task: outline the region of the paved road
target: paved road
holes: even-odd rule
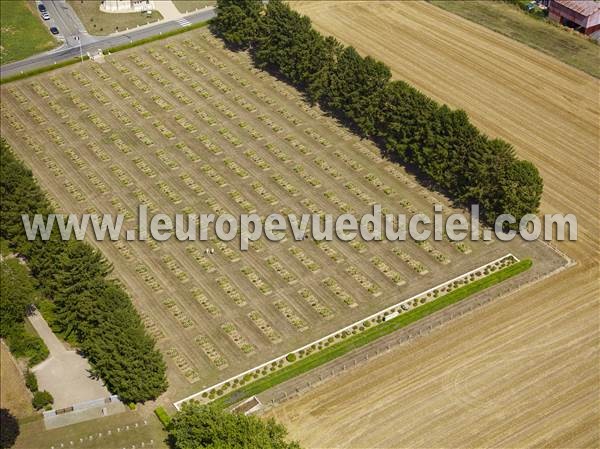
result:
[[[73,37],[77,36],[80,37],[83,44],[91,43],[99,39],[88,34],[83,24],[73,10],[65,0],[50,0],[42,1],[38,0],[36,3],[43,3],[46,7],[51,18],[50,20],[44,22],[49,26],[55,26],[60,30],[59,38],[65,42],[64,47],[78,47],[80,42]]]
[[[83,54],[95,52],[99,49],[105,49],[139,40],[213,18],[216,14],[214,9],[209,9],[189,15],[182,19],[164,22],[113,36],[97,37],[82,33],[83,26],[71,9],[64,0],[44,1],[51,16],[56,21],[56,25],[61,31],[66,30],[65,35],[72,32],[65,45],[56,50],[31,57],[27,59],[2,66],[0,70],[1,77],[5,77],[75,58],[80,56],[79,43],[71,37],[78,32],[81,36],[81,50]]]

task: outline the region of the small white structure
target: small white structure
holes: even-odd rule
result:
[[[122,13],[143,12],[152,11],[155,9],[154,0],[102,0],[100,6],[100,10],[104,12],[111,13]]]

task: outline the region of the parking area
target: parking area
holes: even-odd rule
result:
[[[92,378],[89,371],[90,367],[86,359],[73,350],[68,350],[62,342],[57,338],[41,315],[37,311],[28,318],[32,325],[48,347],[50,355],[46,360],[33,368],[38,379],[39,389],[49,391],[54,398],[54,408],[58,409],[63,408],[82,402],[110,396],[109,392],[100,381]]]

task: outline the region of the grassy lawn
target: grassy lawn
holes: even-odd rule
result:
[[[531,267],[533,262],[527,258],[503,269],[455,290],[431,302],[425,304],[393,319],[379,324],[345,340],[304,358],[280,370],[266,376],[220,398],[216,402],[223,405],[229,405],[262,392],[270,388],[337,358],[355,349],[365,345],[383,336],[387,335],[420,319],[488,288],[527,270]]]
[[[445,10],[477,23],[554,57],[561,61],[596,77],[600,77],[600,48],[597,44],[578,33],[553,24],[543,19],[538,19],[529,15],[517,7],[503,2],[477,1],[458,1],[430,0],[431,3]]]
[[[57,46],[58,42],[55,40],[41,21],[33,3],[22,0],[0,1],[0,22],[1,30],[0,63],[4,64],[26,58],[35,54],[49,50]]]
[[[199,8],[202,8],[208,5],[211,6],[215,4],[215,1],[205,0],[172,0],[178,10],[182,13],[191,12]]]
[[[45,430],[43,420],[30,421],[26,420],[20,420],[21,432],[14,449],[20,449],[70,448],[103,449],[113,448],[117,449],[134,447],[141,448],[143,443],[146,448],[159,449],[164,449],[168,447],[165,443],[166,434],[157,418],[151,415],[145,415],[136,411],[126,411],[126,412],[99,418],[55,429]],[[80,443],[80,438],[84,438],[84,443]],[[145,419],[148,424],[143,424]],[[93,438],[89,439],[90,434]],[[102,436],[98,437],[101,432]]]
[[[99,8],[100,0],[68,0],[68,3],[72,6],[88,32],[93,35],[107,35],[119,31],[157,21],[164,17],[157,11],[153,11],[151,16],[148,16],[144,13],[107,13],[101,12]]]

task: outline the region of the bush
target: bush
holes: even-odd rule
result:
[[[286,356],[286,360],[291,363],[293,363],[297,358],[295,354],[294,353],[290,353]]]
[[[167,412],[164,408],[164,407],[160,406],[155,409],[154,412],[157,417],[165,429],[167,428],[171,420],[171,418]]]
[[[7,343],[12,354],[17,358],[28,358],[28,366],[33,366],[39,364],[48,357],[49,353],[48,349],[43,341],[39,336],[28,333],[23,324],[19,324],[14,327],[7,338]]]
[[[37,410],[42,409],[53,403],[53,399],[52,395],[48,392],[44,390],[45,391],[36,391],[33,396],[32,403],[33,407]]]
[[[25,383],[28,389],[33,393],[37,392],[38,390],[38,384],[37,379],[34,373],[29,370],[27,370],[25,374]]]
[[[183,404],[182,409],[175,414],[169,425],[169,446],[174,449],[225,448],[301,449],[297,442],[288,442],[286,429],[271,419],[264,419],[254,416],[246,416],[242,413],[230,413],[222,408],[214,405],[202,405],[195,401],[190,401]]]

